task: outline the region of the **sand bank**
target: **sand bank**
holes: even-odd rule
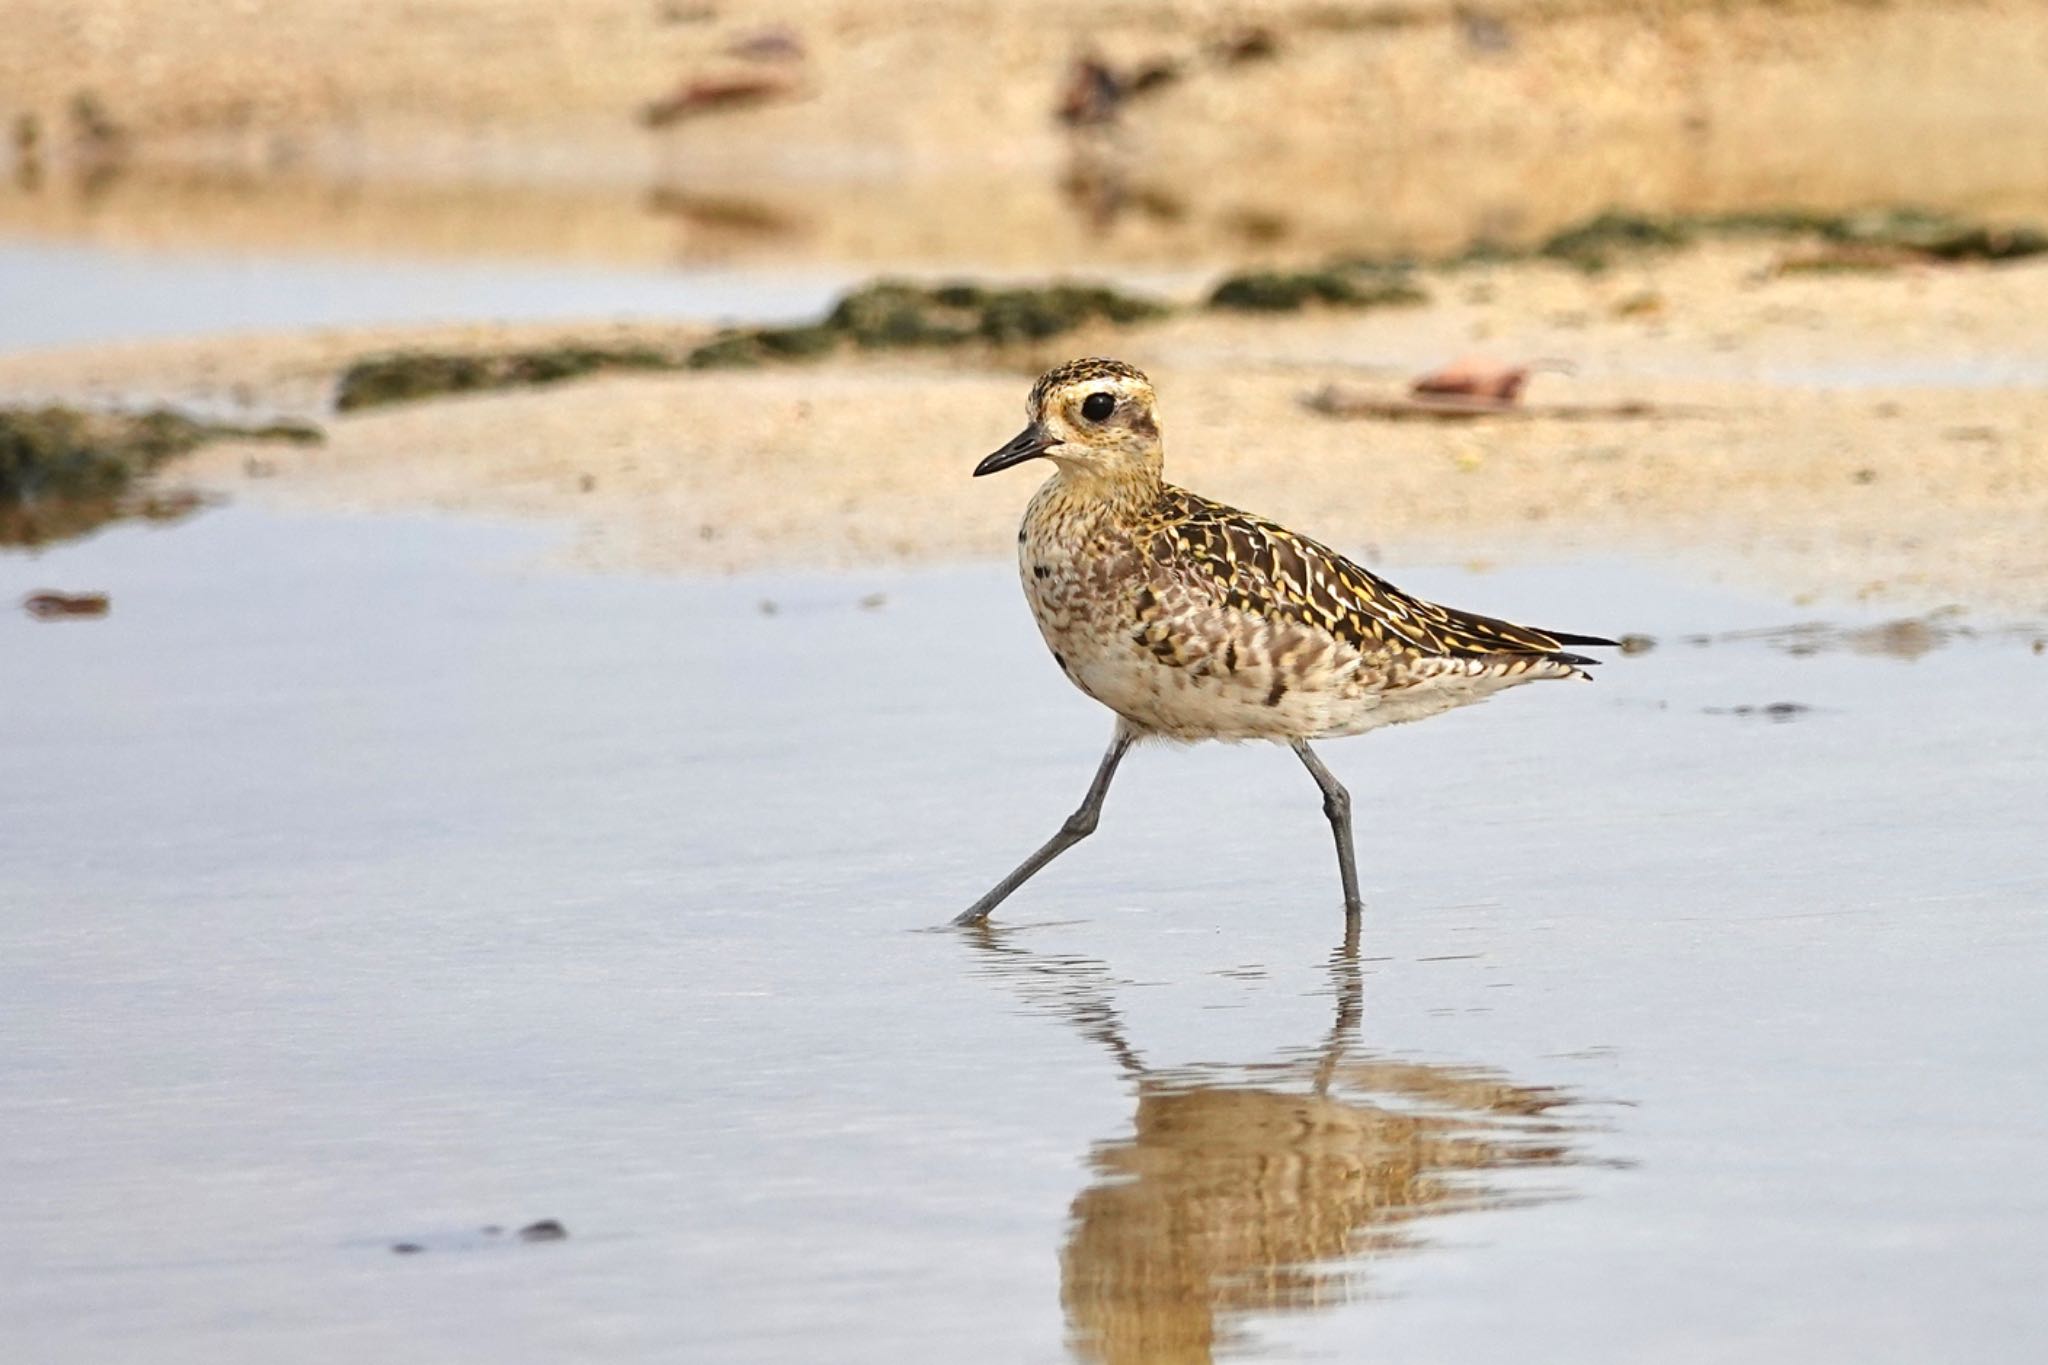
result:
[[[2048,506],[2048,266],[1913,268],[1878,275],[1774,276],[1771,248],[1742,245],[1642,260],[1596,277],[1533,262],[1424,277],[1432,306],[1358,314],[1334,310],[1264,318],[1190,312],[1151,326],[1100,330],[1017,351],[937,353],[592,381],[327,417],[328,444],[304,451],[212,446],[179,465],[180,477],[239,494],[362,508],[423,508],[551,520],[573,527],[568,553],[589,564],[716,572],[767,565],[840,565],[1005,555],[1032,475],[976,482],[966,472],[1018,424],[1027,380],[1044,364],[1076,353],[1113,352],[1150,370],[1161,389],[1172,478],[1308,529],[1348,552],[1383,562],[1589,552],[1680,552],[1787,592],[2048,611],[2048,559],[2038,545]],[[5,358],[0,390],[236,398],[273,410],[313,412],[344,358],[397,343],[494,345],[572,334],[631,340],[646,328],[471,330],[230,339]],[[1568,361],[1571,374],[1538,374],[1528,390],[1532,403],[1650,404],[1649,417],[1450,423],[1341,420],[1308,409],[1302,398],[1327,384],[1395,396],[1421,370],[1463,355]]]

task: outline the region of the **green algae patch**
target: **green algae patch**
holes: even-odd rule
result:
[[[1798,209],[1768,209],[1726,213],[1656,216],[1609,210],[1561,230],[1519,257],[1554,261],[1594,273],[1605,270],[1620,258],[1681,249],[1709,239],[1724,239],[1828,236],[1843,231],[1851,217]],[[1476,264],[1519,259],[1513,251],[1490,246],[1471,250],[1456,262]]]
[[[1660,217],[1609,211],[1562,230],[1538,245],[1532,255],[1597,273],[1623,257],[1676,249],[1707,239],[1778,237],[1819,239],[1829,249],[1793,268],[1827,270],[1882,269],[1887,260],[1951,263],[2016,260],[2048,252],[2048,233],[2028,225],[1998,226],[1914,207],[1898,207],[1839,213],[1786,209]],[[1514,252],[1491,246],[1471,251],[1451,264],[1473,264],[1515,259]]]
[[[1617,255],[1674,249],[1691,243],[1698,234],[1698,225],[1686,220],[1607,212],[1552,235],[1537,248],[1536,255],[1593,272],[1607,267]]]
[[[786,327],[761,329],[755,333],[755,340],[765,355],[777,359],[807,359],[826,355],[838,346],[839,334],[826,325],[801,325]]]
[[[823,358],[844,348],[862,351],[954,348],[974,344],[998,346],[1049,339],[1098,321],[1124,326],[1164,317],[1172,310],[1160,301],[1101,286],[1063,283],[1040,286],[988,286],[967,282],[926,285],[883,279],[843,295],[820,322],[792,327],[733,329],[692,350],[684,363],[695,369],[755,366],[772,362]]]
[[[983,289],[973,286],[959,286],[939,291],[942,303],[950,298],[977,316],[976,334],[981,340],[997,345],[1046,339],[1098,321],[1121,326],[1143,323],[1165,317],[1171,310],[1165,303],[1101,286],[1057,285],[1040,288]]]
[[[188,512],[195,503],[187,497],[131,497],[132,486],[164,462],[212,440],[234,438],[310,443],[324,438],[317,427],[289,420],[253,426],[207,422],[165,408],[138,413],[96,412],[57,405],[0,408],[0,545],[39,545],[81,534],[117,517],[137,515],[159,519]]]
[[[1917,209],[1894,209],[1839,216],[1828,221],[1819,232],[1827,241],[1849,247],[1892,250],[1939,262],[1994,262],[2020,259],[2048,253],[2048,232],[2028,225],[1996,226]]]
[[[609,371],[648,371],[680,368],[682,362],[674,353],[650,346],[609,347],[578,344],[489,352],[446,353],[417,350],[394,351],[361,358],[343,369],[333,404],[341,412],[457,394],[553,384]]]
[[[0,504],[19,504],[42,498],[103,496],[119,491],[164,460],[194,448],[206,439],[204,425],[171,411],[155,411],[137,415],[99,414],[58,406],[0,409]]]
[[[1906,265],[1925,262],[1928,258],[1915,253],[1890,247],[1828,242],[1813,249],[1789,254],[1772,263],[1772,272],[1780,276],[1814,275],[1826,276],[1886,274]]]
[[[1171,310],[1164,303],[1101,286],[1074,284],[1002,287],[960,282],[930,286],[884,279],[850,291],[819,320],[800,324],[728,329],[689,349],[572,344],[521,350],[462,352],[396,351],[360,358],[341,372],[334,403],[340,412],[462,394],[551,384],[607,372],[724,369],[818,360],[846,351],[949,348],[972,344],[996,346],[1047,339],[1099,320],[1121,325],[1163,317]]]
[[[1210,308],[1234,311],[1265,312],[1295,311],[1315,303],[1356,309],[1427,304],[1428,296],[1403,273],[1375,264],[1336,263],[1319,269],[1295,271],[1252,271],[1229,276],[1217,285],[1208,298]]]

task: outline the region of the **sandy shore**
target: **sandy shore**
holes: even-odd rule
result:
[[[1197,311],[1148,327],[1075,336],[1029,352],[835,361],[821,365],[619,378],[403,406],[328,420],[329,443],[306,451],[218,445],[189,458],[177,476],[243,495],[360,508],[422,508],[556,521],[574,528],[567,553],[588,564],[700,571],[1005,556],[1032,474],[974,482],[967,470],[1018,425],[1027,379],[1042,365],[1075,353],[1114,352],[1148,369],[1160,384],[1174,479],[1300,526],[1352,553],[1384,563],[1596,552],[1679,554],[1798,596],[1826,596],[2048,612],[2048,383],[2048,265],[1909,269],[1878,276],[1771,276],[1769,247],[1710,247],[1593,276],[1535,263],[1427,277],[1433,306],[1360,315],[1336,311],[1253,319]],[[478,346],[561,334],[559,328],[202,341],[0,359],[0,390],[238,399],[288,411],[319,402],[340,359],[401,341]],[[1659,416],[1438,423],[1334,419],[1300,401],[1326,383],[1393,396],[1414,373],[1463,355],[1568,360],[1573,373],[1537,375],[1528,394],[1534,404],[1651,403]]]

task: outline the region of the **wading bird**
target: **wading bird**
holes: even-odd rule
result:
[[[977,478],[1041,457],[1057,466],[1027,507],[1018,539],[1023,588],[1054,661],[1076,686],[1117,714],[1113,737],[1083,801],[1051,839],[953,922],[975,924],[1040,869],[1093,831],[1115,770],[1139,738],[1265,740],[1288,744],[1318,783],[1335,839],[1347,916],[1361,912],[1347,792],[1309,746],[1312,739],[1356,734],[1476,702],[1506,688],[1544,678],[1583,678],[1592,661],[1565,648],[1611,645],[1610,639],[1532,629],[1428,602],[1404,592],[1317,542],[1163,481],[1163,445],[1154,389],[1144,374],[1120,361],[1088,357],[1043,374],[1029,393],[1027,427],[973,470]]]

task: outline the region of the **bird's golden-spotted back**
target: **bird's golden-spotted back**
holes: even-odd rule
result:
[[[1407,593],[1327,547],[1265,519],[1169,485],[1162,485],[1153,513],[1157,526],[1150,543],[1153,560],[1207,580],[1221,605],[1247,612],[1285,617],[1330,633],[1367,655],[1482,659],[1505,656],[1543,656],[1576,666],[1595,661],[1563,653],[1564,645],[1584,637],[1563,637],[1433,603]]]

